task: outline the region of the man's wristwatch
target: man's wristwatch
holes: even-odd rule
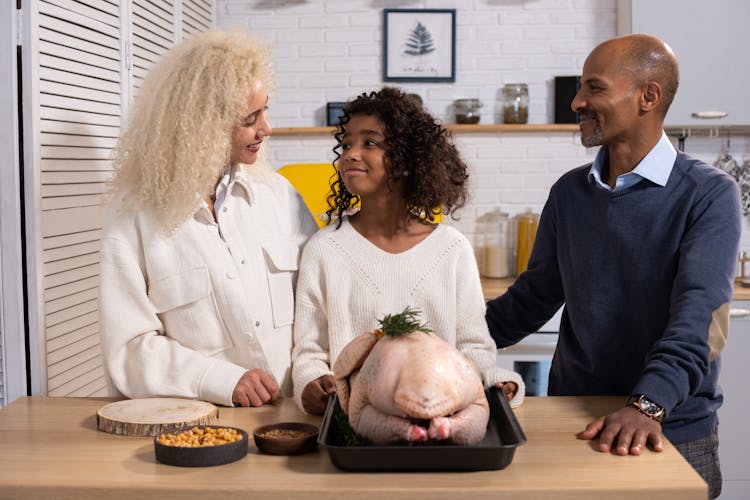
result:
[[[663,421],[665,414],[665,409],[647,398],[642,394],[631,396],[631,397],[628,401],[626,406],[632,406],[645,415],[659,422]]]

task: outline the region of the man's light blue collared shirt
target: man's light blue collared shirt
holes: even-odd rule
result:
[[[677,153],[664,131],[660,139],[652,149],[633,170],[617,177],[615,187],[611,188],[607,183],[603,182],[601,176],[602,168],[609,160],[607,147],[601,147],[588,173],[588,179],[602,189],[613,192],[617,192],[633,186],[642,180],[647,179],[660,186],[665,186],[676,159]]]

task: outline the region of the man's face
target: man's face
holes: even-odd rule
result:
[[[589,147],[604,145],[612,145],[618,142],[629,142],[634,135],[640,113],[640,89],[633,80],[632,73],[626,70],[623,63],[624,57],[616,42],[597,47],[585,61],[581,78],[581,86],[570,107],[579,114],[582,145]]]

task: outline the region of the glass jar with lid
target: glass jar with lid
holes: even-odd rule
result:
[[[503,123],[510,124],[525,124],[528,120],[528,115],[529,97],[527,84],[523,83],[510,83],[503,86]]]
[[[508,214],[497,209],[485,215],[484,223],[484,230],[483,259],[482,274],[487,277],[494,278],[503,278],[510,275],[509,226],[509,221]]]
[[[465,99],[456,99],[454,102],[454,107],[456,123],[461,124],[477,124],[480,120],[480,113],[479,109],[482,105],[478,98],[467,98]]]
[[[535,241],[539,218],[539,214],[533,213],[530,210],[517,216],[516,225],[517,223],[516,232],[517,237],[516,250],[516,276],[518,276],[527,269],[528,263]]]

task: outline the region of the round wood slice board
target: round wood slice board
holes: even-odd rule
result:
[[[105,405],[97,411],[98,428],[105,432],[122,435],[135,436],[155,436],[163,432],[169,432],[183,427],[195,425],[209,425],[215,423],[218,416],[218,408],[210,403],[200,401],[176,398],[144,398],[119,401]]]

